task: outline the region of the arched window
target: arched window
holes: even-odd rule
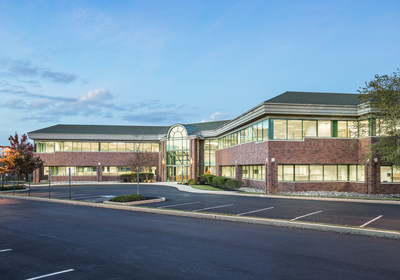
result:
[[[189,179],[189,168],[190,164],[189,159],[189,144],[188,135],[185,127],[181,125],[174,125],[170,130],[168,134],[167,147],[167,181],[185,181]]]

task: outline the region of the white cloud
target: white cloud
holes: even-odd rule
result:
[[[212,114],[207,118],[206,119],[202,119],[201,122],[208,122],[212,121],[225,120],[230,118],[230,115],[228,114],[217,111],[218,112],[216,112]]]

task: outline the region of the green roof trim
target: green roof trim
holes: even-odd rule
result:
[[[356,99],[360,94],[338,93],[334,93],[312,92],[295,92],[289,91],[274,97],[264,102],[267,103],[277,103],[296,104],[335,105],[344,105],[355,106],[361,103]]]

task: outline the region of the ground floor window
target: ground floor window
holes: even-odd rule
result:
[[[297,181],[301,182],[308,181],[352,181],[365,182],[365,172],[364,165],[326,165],[322,164],[318,165],[309,165],[305,164],[301,165],[281,164],[283,165],[278,165],[278,181]]]
[[[213,166],[209,165],[210,166],[206,165],[204,169],[204,174],[210,174],[215,175],[216,173],[216,168],[213,164]]]
[[[242,178],[245,179],[266,180],[265,179],[265,166],[263,165],[246,165],[242,166]]]
[[[49,171],[51,171],[51,175],[54,176],[68,176],[69,174],[69,169],[71,169],[71,176],[96,176],[97,172],[97,167],[95,166],[71,166],[67,167],[63,166],[47,166],[45,167],[44,168],[44,173],[45,175],[49,175]]]
[[[381,166],[380,168],[381,182],[392,182],[396,183],[400,182],[400,168],[397,168],[393,166]]]
[[[131,167],[127,166],[103,166],[102,169],[102,175],[105,176],[115,176],[120,175],[122,174],[131,172]]]
[[[222,172],[222,176],[227,177],[229,177],[234,178],[235,176],[235,166],[222,166],[221,170]]]

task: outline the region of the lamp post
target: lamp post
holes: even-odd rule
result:
[[[137,194],[139,194],[140,193],[139,188],[139,179],[140,181],[139,174],[140,167],[139,158],[139,154],[140,142],[137,146],[136,152],[137,166]]]

